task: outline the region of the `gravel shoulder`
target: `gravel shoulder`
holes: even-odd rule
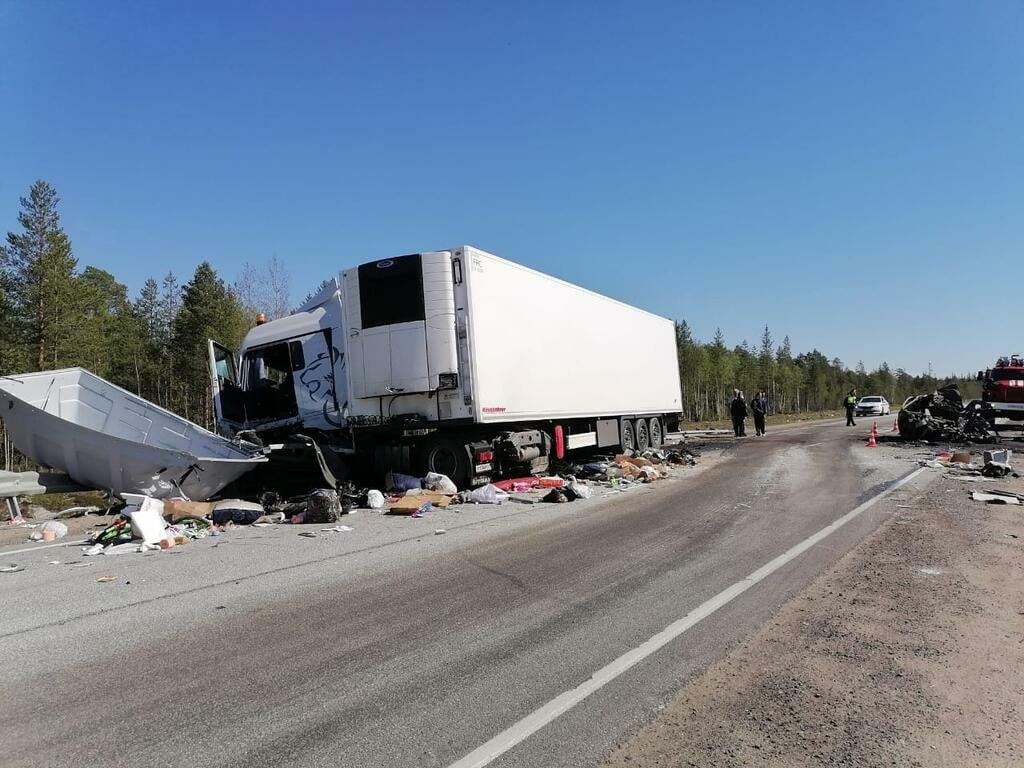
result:
[[[770,623],[686,686],[630,741],[619,746],[604,764],[618,768],[641,766],[1016,766],[1024,764],[1024,590],[1024,507],[986,504],[969,500],[969,491],[993,486],[1024,494],[1024,479],[969,483],[942,476],[915,497],[894,495],[890,520],[779,611]]]

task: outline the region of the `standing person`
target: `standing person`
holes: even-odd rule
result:
[[[857,401],[856,388],[850,390],[844,401],[847,419],[846,426],[855,426],[854,416],[855,408]]]
[[[742,393],[739,389],[735,389],[733,398],[730,404],[730,411],[733,423],[735,436],[740,437],[745,436],[745,419],[748,414],[747,405]]]
[[[759,391],[750,405],[753,413],[756,435],[761,436],[766,435],[766,427],[765,420],[768,408],[768,402],[764,391]]]

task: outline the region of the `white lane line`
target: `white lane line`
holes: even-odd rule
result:
[[[62,542],[50,544],[39,544],[35,546],[11,551],[0,551],[0,558],[9,555],[19,554],[29,552],[33,552],[56,547],[63,547],[85,545],[89,545],[93,542],[86,540],[80,541]]]
[[[720,592],[637,647],[627,652],[596,672],[586,681],[577,687],[561,694],[451,765],[448,768],[480,768],[487,765],[641,661],[654,653],[767,577],[857,517],[880,500],[921,474],[927,468],[921,467],[767,563],[746,577]]]

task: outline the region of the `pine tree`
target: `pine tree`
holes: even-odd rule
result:
[[[207,262],[203,262],[197,268],[191,281],[184,286],[180,309],[174,319],[170,349],[172,364],[176,372],[175,393],[171,396],[187,417],[208,424],[212,423],[207,344],[208,339],[214,339],[231,348],[237,347],[249,326],[248,315],[235,295]]]
[[[9,276],[10,304],[13,309],[13,324],[28,351],[27,364],[37,370],[65,365],[74,353],[74,331],[76,327],[75,272],[78,263],[73,255],[70,240],[61,227],[58,206],[59,198],[55,189],[42,179],[32,185],[28,197],[19,198],[22,209],[18,217],[23,233],[8,232],[7,246],[3,248],[2,258]]]

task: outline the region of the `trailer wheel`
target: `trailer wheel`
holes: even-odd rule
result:
[[[664,443],[664,433],[661,420],[659,417],[652,417],[649,421],[649,425],[650,443],[651,447],[656,449],[661,447]]]
[[[425,471],[447,475],[459,489],[467,488],[471,478],[470,461],[466,445],[453,440],[442,438],[430,441],[425,445],[422,463]]]
[[[636,419],[635,425],[636,445],[636,449],[641,452],[647,450],[650,446],[650,433],[647,419]]]
[[[620,443],[621,447],[624,452],[633,451],[636,447],[636,439],[633,422],[623,417],[620,421]]]

